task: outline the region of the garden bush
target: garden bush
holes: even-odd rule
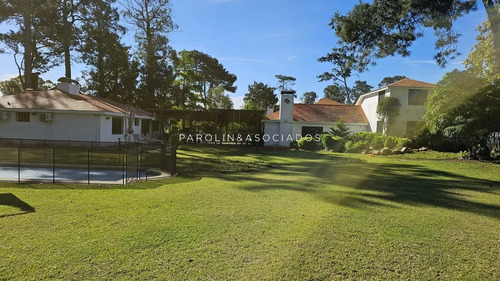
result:
[[[366,141],[357,141],[359,142],[348,141],[345,145],[345,152],[352,153],[359,153],[363,151],[363,150],[367,150],[369,147],[369,143]]]
[[[387,136],[384,143],[384,147],[387,147],[391,149],[395,148],[398,144],[398,138],[393,136]]]
[[[306,150],[317,150],[318,148],[318,142],[315,138],[311,137],[302,137],[298,142],[299,149],[300,148]]]
[[[430,132],[430,130],[426,127],[424,127],[420,130],[419,130],[412,140],[411,145],[412,148],[428,147],[429,149],[442,152],[458,152],[466,150],[466,146],[459,141],[453,142],[439,131],[435,133]]]
[[[391,136],[386,136],[382,134],[373,132],[360,132],[351,136],[345,144],[345,152],[358,153],[364,150],[373,149],[382,149],[383,147],[387,147],[392,149],[398,147],[402,147],[407,146],[411,143],[411,139]]]
[[[345,143],[344,138],[338,136],[326,135],[322,135],[321,141],[325,150],[330,150],[334,152],[342,152],[346,149],[344,147]]]
[[[295,149],[299,148],[298,143],[295,139],[294,141],[290,142],[290,148],[294,148]]]
[[[327,133],[324,133],[320,135],[320,140],[322,145],[325,150],[330,150],[333,145],[333,139],[331,139],[331,135]]]
[[[408,138],[398,138],[398,142],[397,146],[402,148],[403,147],[407,147],[411,146],[412,142],[412,140]]]

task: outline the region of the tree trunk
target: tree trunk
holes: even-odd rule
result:
[[[67,78],[71,78],[71,71],[70,52],[70,45],[71,29],[69,25],[68,19],[69,13],[67,5],[67,2],[64,0],[63,3],[63,38],[64,57],[65,63],[65,77]]]
[[[24,24],[24,79],[25,77],[24,89],[32,88],[32,81],[31,77],[32,69],[32,47],[31,12],[31,0],[26,0],[26,8],[25,12],[23,16]]]
[[[104,66],[104,50],[102,42],[102,38],[98,38],[97,53],[97,66],[96,64],[97,72],[97,78],[98,82],[97,87],[97,96],[109,98],[108,94],[103,92],[105,92],[105,87]],[[98,27],[99,32],[100,34],[100,27]]]
[[[494,0],[483,0],[491,28],[493,37],[493,42],[495,59],[496,63],[496,73],[500,73],[500,3],[495,6]]]
[[[347,104],[351,104],[350,90],[347,84],[347,80],[345,79],[348,77],[343,77],[343,81],[345,89],[345,95],[346,95],[345,99],[345,103]]]

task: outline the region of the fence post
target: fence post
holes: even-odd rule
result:
[[[55,145],[52,149],[52,161],[53,177],[53,185],[55,182]]]
[[[145,159],[146,157],[145,166],[146,164],[145,172],[146,182],[148,179],[148,168],[149,154],[148,156],[149,152],[148,146],[146,146],[146,154],[144,155],[146,155]]]
[[[139,181],[141,178],[141,168],[140,163],[141,157],[140,159],[141,151],[141,145],[138,146],[137,159],[137,176]]]
[[[20,167],[21,161],[20,156],[21,158],[21,151],[20,153],[21,147],[18,147],[18,183],[22,182],[21,181],[21,174]]]
[[[90,185],[90,150],[91,149],[87,148],[87,166],[88,170],[87,168],[88,172],[88,185]]]
[[[126,185],[126,162],[125,164],[126,158],[125,160],[126,154],[126,149],[123,149],[122,152],[122,162],[123,178],[123,185]]]
[[[174,145],[171,149],[171,176],[174,176],[176,173],[176,157],[177,159],[176,153],[176,149]]]
[[[46,141],[44,138],[43,143],[43,164],[46,164]]]

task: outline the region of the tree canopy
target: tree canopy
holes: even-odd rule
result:
[[[362,80],[364,81],[356,80],[354,86],[351,91],[352,93],[352,99],[349,103],[353,104],[356,102],[360,95],[370,92],[372,90],[373,86],[369,85],[366,81]]]
[[[295,85],[296,78],[292,76],[282,75],[283,74],[279,74],[274,76],[276,77],[274,78],[278,79],[278,85],[279,85],[278,89],[281,90],[291,90],[291,87]]]
[[[317,96],[316,92],[313,91],[309,91],[304,93],[301,99],[304,104],[314,104],[317,98]]]
[[[471,11],[476,9],[476,0],[439,1],[429,0],[379,0],[371,3],[359,2],[351,11],[344,15],[337,12],[331,20],[330,25],[340,39],[341,47],[350,47],[358,57],[361,68],[375,62],[375,59],[395,55],[410,56],[410,48],[415,41],[422,36],[424,28],[432,28],[437,39],[435,45],[437,52],[434,57],[438,64],[443,66],[451,59],[455,58],[458,54],[455,46],[460,34],[453,29],[453,24],[456,19]],[[482,0],[487,12],[489,22],[492,27],[496,61],[500,61],[500,2],[496,0]],[[500,72],[497,64],[497,73]]]
[[[234,84],[237,78],[234,74],[229,73],[218,60],[205,53],[196,50],[188,51],[184,50],[179,53],[174,68],[177,78],[178,84],[182,84],[184,89],[185,88],[198,94],[199,95],[198,100],[201,101],[206,109],[212,104],[210,92],[211,91],[216,88],[220,88],[224,91],[232,92],[236,92],[236,86]]]
[[[254,80],[254,84],[248,86],[248,93],[245,94],[244,100],[245,104],[252,102],[254,108],[256,107],[261,110],[266,110],[270,106],[274,106],[278,102],[278,98],[274,93],[275,88],[271,87],[268,85],[261,82],[255,82]]]
[[[341,103],[345,103],[346,99],[346,93],[343,92],[344,89],[340,87],[341,86],[336,83],[332,85],[328,85],[324,90],[324,97],[338,102]]]
[[[500,78],[500,72],[496,71],[498,63],[495,59],[492,31],[488,22],[484,22],[483,24],[478,27],[479,34],[476,38],[476,44],[472,47],[470,52],[464,62],[464,66],[471,72],[475,75],[486,79],[489,81],[494,81]]]
[[[22,77],[17,76],[8,80],[2,81],[0,81],[0,93],[4,95],[8,95],[19,94],[23,92],[24,91],[23,86],[21,80]],[[38,82],[38,89],[43,90],[48,90],[54,87],[55,85],[52,81],[48,80],[46,80],[46,81],[41,78],[39,78],[37,84]]]
[[[396,76],[384,77],[378,85],[379,89],[380,88],[384,87],[388,85],[396,82],[403,79],[406,79],[407,77],[403,75],[394,75]]]

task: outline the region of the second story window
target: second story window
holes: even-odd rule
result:
[[[418,89],[411,89],[409,90],[408,99],[408,105],[424,105],[427,97],[428,95],[428,90]]]

